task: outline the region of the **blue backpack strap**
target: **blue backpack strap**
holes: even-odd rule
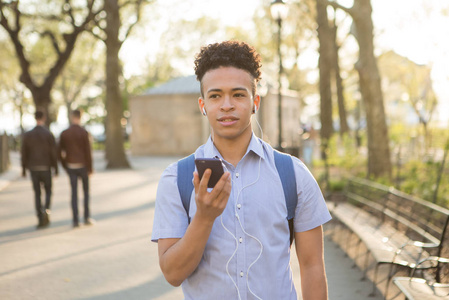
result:
[[[281,180],[284,192],[287,211],[287,218],[289,222],[290,234],[290,243],[291,245],[294,237],[293,223],[293,219],[297,203],[296,179],[294,171],[292,159],[290,155],[274,150],[274,156],[276,168]],[[177,183],[179,192],[183,206],[188,216],[189,216],[189,210],[192,190],[194,189],[192,181],[195,168],[194,159],[194,154],[193,154],[178,161],[178,168]],[[190,222],[190,216],[189,218],[189,224]]]
[[[287,220],[293,219],[295,211],[297,204],[297,191],[295,174],[292,159],[290,155],[286,154],[280,152],[275,150],[274,152],[275,164],[281,180],[285,196],[285,199],[288,213]]]
[[[293,161],[290,155],[274,150],[274,156],[276,168],[280,177],[285,197],[286,204],[287,210],[287,219],[289,224],[290,234],[290,244],[292,244],[294,237],[293,219],[294,217],[298,199],[297,197],[297,193],[296,178],[293,165]]]
[[[191,155],[184,158],[178,161],[177,170],[177,181],[178,189],[181,199],[184,208],[186,212],[190,222],[189,212],[191,195],[194,188],[192,181],[193,177],[193,173],[195,169],[195,165],[194,161],[195,157],[193,153]]]

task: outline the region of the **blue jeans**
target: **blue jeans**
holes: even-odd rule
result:
[[[52,179],[50,170],[46,171],[34,171],[30,170],[33,187],[34,192],[35,196],[35,206],[38,217],[40,217],[45,209],[50,209],[51,202],[52,188]],[[43,184],[45,191],[45,208],[42,207],[41,198],[41,184]]]
[[[73,217],[73,223],[79,223],[78,204],[78,178],[80,178],[82,182],[83,189],[84,195],[84,219],[86,220],[90,217],[89,202],[89,180],[87,170],[84,166],[84,168],[72,169],[68,168],[67,171],[70,179],[71,189],[71,201]]]

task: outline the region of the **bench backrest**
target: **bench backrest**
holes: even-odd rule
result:
[[[405,233],[410,239],[423,242],[427,242],[440,244],[435,253],[431,254],[440,256],[445,255],[449,256],[449,238],[447,235],[449,219],[449,210],[424,200],[408,195],[393,188],[359,178],[352,178],[348,180],[345,192],[348,200],[354,204],[364,209],[378,218],[380,222],[387,222],[398,230]]]
[[[375,216],[379,223],[387,223],[396,229],[406,234],[410,240],[436,244],[438,246],[428,251],[431,255],[449,258],[449,210],[419,198],[408,195],[393,188],[359,178],[350,178],[347,183],[345,193],[348,201]],[[449,267],[445,264],[436,270],[435,278],[440,282],[449,281]]]

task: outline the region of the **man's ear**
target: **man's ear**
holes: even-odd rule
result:
[[[198,100],[198,101],[199,108],[201,112],[205,117],[207,114],[205,108],[204,101],[201,97]]]
[[[254,100],[253,113],[256,113],[258,110],[260,106],[260,95],[256,94],[254,97]]]

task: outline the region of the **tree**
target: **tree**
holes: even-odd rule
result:
[[[389,143],[388,129],[386,121],[380,77],[374,52],[372,12],[372,8],[370,0],[355,0],[353,5],[350,9],[335,2],[328,2],[329,4],[346,12],[353,18],[353,34],[357,41],[359,48],[359,58],[355,65],[359,75],[359,81],[361,94],[365,109],[367,125],[368,155],[368,176],[372,176],[376,177],[385,176],[391,177],[391,163]]]
[[[129,168],[130,166],[125,153],[124,144],[124,135],[121,123],[123,116],[123,101],[120,89],[120,84],[122,76],[122,70],[119,55],[120,50],[124,42],[130,34],[132,29],[140,20],[142,5],[149,1],[141,0],[129,0],[125,1],[113,0],[104,0],[102,10],[101,18],[97,20],[97,27],[91,33],[105,43],[106,49],[106,63],[105,67],[106,79],[106,109],[107,113],[105,126],[106,136],[105,153],[108,169],[123,168]]]
[[[316,2],[316,9],[317,13],[316,15],[318,27],[317,28],[319,43],[320,43],[319,50],[319,61],[318,65],[320,78],[319,82],[320,98],[321,96],[320,107],[321,135],[323,142],[323,146],[326,148],[329,140],[331,137],[333,132],[332,109],[331,76],[333,57],[333,50],[334,48],[331,28],[329,27],[327,11],[327,6],[325,2],[318,0]],[[324,153],[327,150],[323,149]]]
[[[96,96],[101,93],[103,82],[103,71],[102,64],[103,60],[102,49],[97,46],[102,46],[91,35],[83,34],[80,38],[74,51],[55,85],[54,100],[55,104],[63,104],[67,109],[68,119],[72,109],[79,108],[87,103],[88,99]]]
[[[338,28],[336,20],[336,14],[334,13],[333,23],[331,27],[330,26],[333,49],[332,47],[332,67],[335,80],[336,91],[337,97],[337,102],[340,125],[339,132],[341,136],[349,132],[349,127],[347,122],[346,103],[345,105],[344,91],[343,80],[341,76],[341,72],[339,60],[339,54],[340,44],[338,43],[337,34]]]
[[[60,1],[37,2],[28,1],[24,3],[17,0],[8,1],[0,0],[0,24],[8,34],[13,45],[21,70],[20,80],[31,92],[35,106],[44,109],[49,117],[46,122],[50,123],[52,114],[49,113],[49,107],[52,102],[51,92],[57,78],[63,69],[74,49],[76,41],[81,33],[92,25],[91,23],[99,12],[96,8],[94,0],[86,0],[85,4],[80,5],[79,1],[75,3],[70,0]],[[45,72],[33,68],[37,63],[27,52],[34,47],[41,47],[46,50],[45,55],[47,68]]]
[[[405,104],[409,104],[418,117],[418,121],[422,126],[424,138],[424,152],[427,152],[430,143],[429,138],[428,126],[431,121],[437,107],[438,101],[432,87],[431,70],[429,66],[417,64],[410,60],[392,51],[389,51],[379,56],[379,67],[384,78],[385,88],[389,89],[390,101],[398,101]],[[396,121],[401,120],[400,116],[392,116]],[[388,96],[386,99],[388,104]]]

